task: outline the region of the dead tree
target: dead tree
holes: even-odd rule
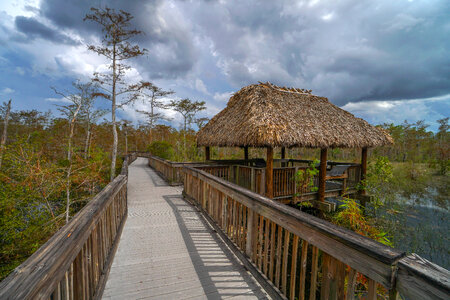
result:
[[[84,20],[92,21],[100,25],[103,33],[101,46],[89,45],[88,49],[109,60],[109,71],[105,73],[94,73],[94,77],[93,81],[99,84],[99,88],[104,90],[96,95],[111,101],[111,117],[113,136],[112,158],[110,180],[114,180],[118,145],[118,138],[116,118],[116,110],[133,101],[137,98],[136,92],[140,90],[140,84],[125,84],[124,76],[131,67],[122,62],[145,54],[146,49],[141,49],[138,45],[134,45],[129,42],[130,39],[143,33],[135,29],[129,29],[131,25],[132,15],[127,12],[121,10],[117,12],[113,9],[107,8],[91,8],[92,14],[87,14]]]

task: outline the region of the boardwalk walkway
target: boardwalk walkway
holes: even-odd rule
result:
[[[265,299],[269,297],[244,268],[239,261],[197,211],[181,197],[182,188],[168,186],[147,164],[147,159],[139,158],[129,167],[128,196],[128,215],[102,299]]]

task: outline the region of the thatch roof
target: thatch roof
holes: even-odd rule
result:
[[[392,139],[386,132],[371,125],[359,118],[329,102],[327,98],[313,95],[307,90],[288,88],[283,88],[267,83],[261,83],[244,87],[230,98],[226,108],[213,117],[197,134],[197,142],[199,146],[239,146],[262,147],[269,146],[276,147],[281,146],[285,147],[352,148],[374,147],[393,143]]]

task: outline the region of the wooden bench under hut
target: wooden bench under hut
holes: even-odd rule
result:
[[[211,159],[210,146],[227,147],[244,147],[245,159],[232,168],[233,177],[227,172],[229,180],[273,199],[291,201],[298,190],[293,176],[299,169],[306,168],[308,161],[302,160],[286,159],[285,149],[294,147],[321,148],[319,175],[313,180],[318,192],[304,192],[303,200],[318,200],[323,203],[326,197],[337,197],[345,190],[351,193],[356,193],[356,185],[365,178],[367,165],[367,149],[393,143],[392,139],[386,132],[375,127],[363,120],[329,102],[327,98],[314,95],[308,90],[280,87],[267,82],[246,86],[231,97],[226,108],[213,117],[197,134],[197,144],[205,147],[206,161]],[[361,148],[361,164],[327,162],[327,152],[328,148]],[[267,148],[267,153],[264,169],[256,167],[248,157],[248,147]],[[274,167],[274,147],[281,147],[281,160],[275,160],[280,167]],[[223,161],[223,165],[231,165],[230,161]]]

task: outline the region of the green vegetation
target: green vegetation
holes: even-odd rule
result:
[[[298,197],[300,201],[298,205],[307,205],[306,203],[302,203],[302,197],[304,193],[309,192],[315,192],[318,188],[314,186],[314,177],[318,175],[320,171],[316,167],[319,162],[320,161],[316,159],[311,162],[307,168],[303,170],[301,169],[296,172],[294,176],[294,179],[296,183],[297,189],[296,194],[295,192],[295,197]]]
[[[167,160],[171,160],[174,155],[174,151],[172,145],[166,141],[154,141],[147,149],[147,151],[151,153],[153,155]]]

